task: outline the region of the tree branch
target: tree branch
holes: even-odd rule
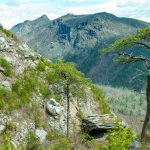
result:
[[[149,47],[147,44],[137,41],[133,41],[133,43],[144,46],[145,48],[150,49],[150,45]]]
[[[122,51],[122,53],[118,51],[113,53],[116,54],[119,56],[123,56],[131,58],[133,61],[143,61],[150,62],[150,59],[146,57],[142,56],[136,56],[132,54],[124,53]]]

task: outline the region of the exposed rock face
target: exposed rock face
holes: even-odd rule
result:
[[[45,141],[47,133],[45,130],[41,129],[36,129],[35,133],[37,136],[38,138],[39,136],[40,141],[43,142]]]
[[[114,127],[114,123],[116,118],[116,116],[110,114],[107,114],[103,115],[95,115],[87,116],[82,122],[82,124],[83,130],[93,136],[100,134],[106,133],[108,130],[113,128]]]
[[[10,119],[7,115],[3,114],[0,114],[0,134],[3,133],[3,132],[6,128],[6,124]]]
[[[25,122],[23,122],[20,124],[18,124],[18,130],[12,138],[12,142],[16,149],[20,144],[23,144],[26,136],[27,135],[29,131],[35,131],[35,124],[31,122],[23,121]]]
[[[134,81],[131,82],[128,80],[138,74],[136,69],[133,72],[133,66],[124,65],[112,62],[112,56],[99,53],[98,50],[104,47],[118,39],[122,37],[125,37],[135,33],[138,29],[146,27],[150,27],[150,24],[138,20],[126,18],[119,18],[111,14],[103,12],[104,13],[100,13],[88,15],[76,15],[68,14],[59,18],[55,20],[49,20],[45,15],[35,20],[31,21],[26,21],[22,23],[15,26],[11,29],[17,36],[21,38],[26,42],[32,47],[38,50],[39,53],[46,57],[50,59],[60,58],[64,58],[68,61],[73,61],[77,63],[79,69],[83,72],[89,77],[93,79],[96,83],[105,84],[109,84],[117,86],[128,86],[132,87],[136,89],[139,89],[145,84]],[[143,66],[140,64],[136,64],[140,70]],[[126,80],[123,79],[126,78]]]

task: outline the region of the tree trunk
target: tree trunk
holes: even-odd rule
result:
[[[69,88],[69,84],[67,83],[66,89],[67,103],[67,137],[69,137],[69,127],[70,113],[70,102],[69,91],[70,93]]]
[[[147,78],[147,85],[146,92],[147,106],[147,110],[144,122],[141,135],[141,139],[142,141],[145,140],[146,129],[150,118],[150,75],[148,75]]]

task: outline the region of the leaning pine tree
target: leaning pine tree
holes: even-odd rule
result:
[[[102,50],[102,52],[110,53],[114,55],[115,55],[114,60],[115,61],[119,62],[128,63],[143,62],[144,66],[145,64],[145,69],[147,72],[147,86],[146,90],[147,106],[147,110],[143,126],[141,135],[141,139],[144,140],[147,126],[150,119],[150,28],[145,28],[140,30],[139,30],[136,35],[130,36],[117,41],[113,44],[109,46],[109,47]],[[139,51],[140,49],[140,53]]]

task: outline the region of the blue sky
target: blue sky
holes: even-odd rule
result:
[[[127,17],[134,18],[150,22],[150,0],[0,0],[0,23],[2,23],[6,28],[10,28],[14,25],[18,23],[22,22],[26,20],[32,20],[44,14],[46,14],[51,20],[66,14],[68,13],[79,14],[87,14],[101,12],[107,12],[112,13],[120,17]]]

